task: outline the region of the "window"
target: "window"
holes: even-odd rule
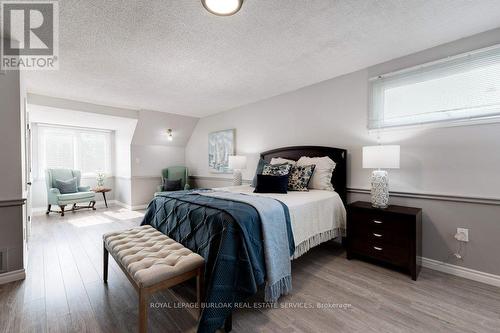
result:
[[[380,76],[370,79],[371,95],[369,121],[368,128],[373,129],[401,126],[449,122],[467,122],[471,120],[490,120],[500,116],[500,46],[493,47],[459,55],[405,70]]]
[[[38,137],[39,145],[38,156],[39,163],[38,174],[41,176],[47,168],[67,168],[80,170],[83,176],[94,176],[98,172],[111,173],[111,132],[107,131],[45,125],[39,124],[38,129],[39,133]]]

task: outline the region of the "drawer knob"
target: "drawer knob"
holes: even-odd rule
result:
[[[383,222],[378,220],[374,220],[372,221],[376,224],[382,224]]]
[[[378,238],[382,237],[382,234],[374,233],[372,234],[376,237],[380,237]]]
[[[384,248],[374,246],[373,248],[378,251],[382,251],[383,249]]]

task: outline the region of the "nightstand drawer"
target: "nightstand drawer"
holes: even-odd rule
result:
[[[360,239],[367,242],[376,242],[382,244],[388,244],[401,247],[402,248],[407,248],[409,244],[410,240],[410,236],[408,232],[395,232],[389,229],[384,229],[372,228],[365,225],[361,225],[352,229],[349,231],[354,233],[354,238]]]
[[[367,241],[357,238],[352,240],[351,247],[354,252],[363,255],[376,259],[385,261],[395,265],[402,266],[408,265],[409,259],[409,252],[408,248],[397,246],[391,244],[374,241]]]
[[[384,231],[393,235],[409,235],[409,224],[405,217],[395,214],[385,214],[382,212],[357,210],[350,213],[350,221],[352,221],[354,229],[361,229],[369,231]]]

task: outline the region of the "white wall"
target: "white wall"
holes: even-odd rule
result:
[[[131,150],[132,166],[132,206],[137,208],[145,205],[149,203],[157,190],[157,186],[161,184],[161,170],[170,166],[174,166],[185,165],[185,147],[199,118],[189,117],[166,113],[146,110],[141,110],[139,114],[139,121],[133,137]],[[170,127],[173,131],[173,140],[169,142],[166,130]]]
[[[369,188],[369,171],[361,168],[361,146],[376,144],[378,134],[367,132],[368,103],[368,77],[474,49],[500,43],[500,29],[491,31],[343,76],[263,101],[201,119],[198,123],[186,148],[186,160],[193,176],[203,176],[231,177],[210,174],[208,170],[207,137],[209,132],[236,127],[236,144],[237,154],[249,155],[248,169],[244,173],[244,179],[250,179],[253,175],[258,159],[259,152],[284,146],[303,145],[321,145],[348,149],[348,188]],[[429,129],[392,131],[379,134],[383,143],[401,144],[401,170],[390,170],[391,190],[396,191],[499,198],[500,178],[497,173],[500,168],[500,124],[495,124]],[[456,263],[500,275],[500,259],[493,256],[485,257],[489,250],[500,251],[498,240],[500,233],[500,207],[463,204],[461,209],[442,202],[429,202],[424,204],[422,200],[405,200],[405,204],[424,207],[424,256],[438,260],[446,260],[455,243],[452,237],[458,226],[471,227],[471,237],[465,261]],[[492,211],[496,212],[498,217],[492,222]],[[466,210],[474,214],[454,214]],[[358,199],[364,196],[351,195],[351,199]],[[451,208],[453,214],[446,213]]]
[[[105,184],[114,190],[106,195],[109,200],[117,199],[126,204],[131,205],[131,143],[138,120],[132,117],[132,110],[111,108],[73,101],[30,94],[28,97],[33,140],[32,149],[34,176],[32,190],[32,205],[35,211],[43,211],[47,206],[44,175],[38,174],[38,128],[37,123],[41,123],[99,129],[106,129],[112,131],[112,173],[106,180]],[[82,178],[81,185],[96,186],[95,178]],[[117,177],[121,179],[120,186],[115,185]],[[102,195],[97,195],[96,200],[102,200]],[[135,113],[137,119],[139,114]]]
[[[29,99],[32,122],[45,123],[93,128],[108,129],[113,131],[113,175],[106,182],[113,190],[109,195],[110,200],[114,199],[133,208],[139,208],[148,204],[156,191],[157,185],[161,184],[161,170],[169,166],[185,165],[185,147],[199,118],[189,117],[148,110],[134,110],[111,107],[52,97],[30,94]],[[38,210],[43,210],[46,205],[46,187],[42,176],[34,180],[33,191],[33,206]],[[173,141],[168,141],[166,131],[167,127],[173,129]],[[95,184],[95,180],[84,178],[82,184],[91,186]],[[34,152],[33,157],[36,165],[37,157],[37,145],[34,141]],[[34,140],[37,138],[35,125]]]

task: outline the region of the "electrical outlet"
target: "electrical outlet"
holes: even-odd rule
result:
[[[469,229],[463,228],[457,228],[457,232],[455,236],[456,239],[460,241],[468,242],[469,240]]]

